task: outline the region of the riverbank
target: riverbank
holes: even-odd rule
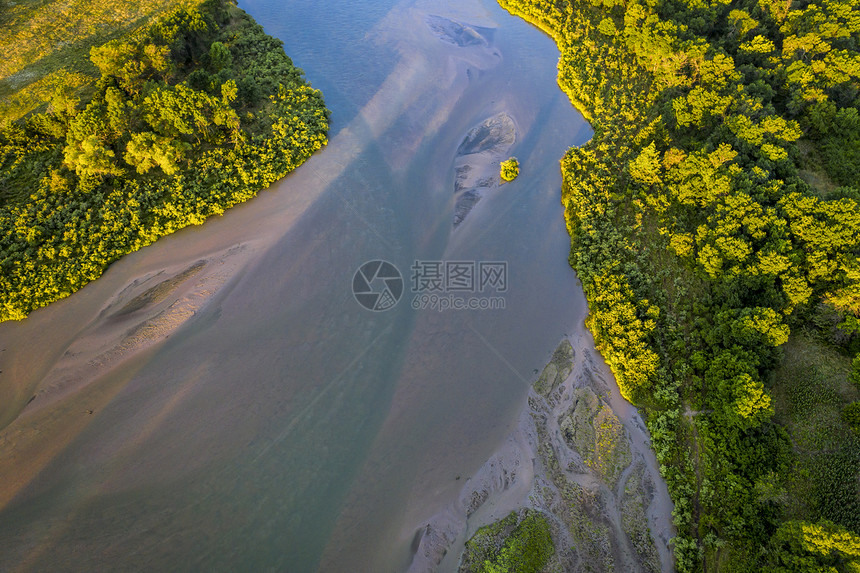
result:
[[[276,39],[271,37],[245,12],[229,2],[219,1],[168,10],[142,27],[109,34],[118,37],[80,56],[95,73],[83,87],[62,76],[36,111],[14,122],[0,121],[0,169],[4,173],[0,193],[0,249],[0,321],[23,319],[33,310],[68,296],[102,275],[112,262],[184,227],[197,224],[249,199],[295,169],[327,143],[329,114],[320,92],[312,88]],[[37,27],[41,13],[28,14]]]
[[[670,541],[676,534],[672,521],[672,505],[641,416],[620,394],[609,369],[594,349],[591,334],[579,323],[554,351],[548,364],[535,378],[514,430],[480,469],[472,476],[462,476],[465,481],[456,502],[429,520],[415,535],[410,572],[453,572],[459,569],[466,543],[485,526],[498,522],[512,512],[536,510],[549,519],[555,550],[546,570],[583,571],[615,571],[670,572],[675,570]]]
[[[571,285],[573,273],[564,262],[568,241],[559,211],[557,157],[566,147],[587,141],[590,130],[555,87],[555,53],[549,40],[495,6],[479,3],[402,2],[381,16],[379,1],[341,2],[325,11],[310,1],[285,14],[282,2],[257,3],[255,19],[283,33],[289,51],[333,104],[334,135],[327,147],[267,192],[199,226],[184,229],[114,263],[103,276],[65,300],[35,312],[23,322],[1,324],[3,408],[15,414],[38,390],[43,379],[100,317],[132,321],[163,310],[215,267],[215,255],[245,244],[229,279],[167,338],[125,356],[80,392],[39,411],[58,417],[50,436],[38,426],[8,425],[0,434],[1,458],[10,460],[17,445],[54,452],[0,512],[0,569],[67,563],[69,569],[97,570],[105,567],[168,569],[179,561],[197,569],[229,568],[333,570],[402,571],[408,566],[416,525],[455,499],[462,484],[513,430],[528,383],[517,375],[542,366],[546,353],[580,316],[585,301]],[[407,278],[413,260],[507,260],[511,274],[503,312],[414,312],[405,298],[388,313],[370,313],[357,304],[349,288],[356,267],[377,256],[394,262]],[[529,174],[489,195],[453,233],[453,159],[468,130],[503,110],[516,120],[519,132],[515,152]],[[486,29],[487,42],[463,47],[440,40],[426,23],[428,14]],[[187,279],[162,298],[182,275]],[[4,399],[16,387],[21,395]]]
[[[613,6],[582,1],[498,0],[503,7],[548,32],[560,51],[558,85],[593,124],[596,137],[585,146],[570,149],[562,160],[562,200],[571,241],[569,260],[581,281],[591,310],[587,323],[625,398],[643,408],[676,510],[675,553],[678,571],[767,570],[798,562],[825,568],[856,557],[836,549],[836,537],[858,539],[860,496],[855,488],[860,465],[851,432],[834,411],[848,412],[857,393],[847,391],[837,399],[822,391],[780,403],[795,380],[777,365],[791,363],[782,353],[790,334],[811,333],[846,360],[858,354],[858,285],[856,268],[860,199],[848,157],[860,154],[860,127],[842,119],[857,116],[857,76],[829,74],[841,65],[823,57],[839,43],[827,30],[851,27],[849,3],[771,6],[709,11],[690,5],[667,11],[637,3]],[[804,458],[786,423],[798,409],[820,407],[833,434],[846,436],[841,449],[818,452],[829,474],[797,471]],[[813,58],[796,47],[812,38],[823,47]],[[818,531],[821,549],[808,549],[802,531]],[[798,511],[794,491],[814,500]],[[812,70],[829,79],[813,88]],[[847,49],[842,57],[855,58],[857,50]],[[818,355],[814,344],[806,354]]]

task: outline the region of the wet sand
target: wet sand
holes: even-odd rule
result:
[[[516,141],[517,129],[514,119],[505,112],[501,112],[485,120],[470,130],[458,148],[454,167],[455,173],[454,195],[455,199],[453,222],[454,227],[460,225],[476,205],[486,194],[497,190],[502,181],[499,174],[500,162],[508,158],[508,153]]]
[[[650,444],[650,439],[640,416],[620,395],[609,368],[594,349],[593,338],[580,321],[562,341],[571,345],[570,366],[542,389],[537,375],[514,429],[473,476],[461,476],[464,482],[455,501],[414,530],[414,553],[409,572],[457,572],[466,541],[480,528],[524,508],[537,509],[550,518],[557,553],[551,563],[565,571],[605,571],[674,572],[674,558],[669,541],[677,534],[672,521],[673,506]],[[566,419],[572,412],[582,411],[582,397],[592,397],[592,414],[597,413],[600,419],[579,421],[605,427],[615,419],[623,425],[620,459],[608,469],[589,460],[588,452],[571,445]],[[555,376],[553,359],[544,372]],[[574,499],[567,498],[564,492],[577,491]]]

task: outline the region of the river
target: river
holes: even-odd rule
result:
[[[566,259],[569,245],[559,198],[559,160],[566,148],[587,142],[592,132],[556,85],[557,50],[550,38],[487,0],[334,0],[324,5],[312,0],[249,0],[239,3],[275,37],[325,97],[333,116],[329,145],[298,170],[252,200],[199,227],[185,229],[115,263],[98,282],[20,322],[0,327],[0,570],[152,570],[403,571],[411,564],[415,531],[458,496],[464,479],[476,472],[517,425],[529,387],[561,339],[581,326],[587,304]],[[455,229],[452,224],[457,152],[467,133],[500,113],[516,126],[510,154],[519,157],[522,175],[512,183],[482,188],[483,197]],[[457,291],[481,302],[492,294],[494,309],[446,310],[419,307],[430,301],[412,281],[438,263],[466,269],[503,263],[506,283]],[[401,273],[404,289],[395,307],[377,313],[361,307],[353,293],[355,273],[364,262],[388,260]]]

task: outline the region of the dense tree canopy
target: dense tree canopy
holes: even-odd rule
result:
[[[242,10],[219,0],[208,1],[198,9],[176,9],[143,29],[91,49],[90,59],[100,73],[93,95],[83,99],[70,84],[58,83],[45,112],[32,114],[0,130],[0,320],[24,318],[31,310],[65,296],[99,276],[110,262],[188,224],[197,224],[250,197],[293,169],[326,143],[329,116],[320,93],[309,87],[282,49],[280,42],[268,36]]]
[[[774,387],[773,370],[782,360],[780,349],[796,331],[831,329],[842,353],[857,352],[857,318],[860,312],[860,5],[849,0],[718,0],[499,0],[503,6],[552,34],[560,49],[559,84],[592,124],[596,135],[585,147],[569,150],[561,162],[564,179],[562,198],[572,242],[570,261],[582,281],[590,306],[588,324],[625,397],[645,408],[656,452],[675,503],[676,551],[679,570],[785,570],[791,560],[842,571],[857,565],[855,556],[840,540],[860,533],[859,506],[860,444],[847,429],[856,409],[844,406],[854,390],[834,394],[832,405],[810,406],[839,438],[831,448],[798,447],[781,423],[796,421],[807,396]],[[827,537],[840,549],[820,552],[804,540]],[[809,491],[810,503],[788,502],[789,492]],[[780,415],[773,392],[795,401]],[[783,558],[766,557],[778,549]]]

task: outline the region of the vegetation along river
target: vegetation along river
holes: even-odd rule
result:
[[[328,146],[260,196],[198,227],[186,228],[114,263],[101,279],[20,322],[0,324],[0,459],[0,570],[47,570],[59,562],[74,570],[217,570],[356,571],[455,570],[466,538],[516,508],[551,506],[552,493],[569,480],[593,501],[583,512],[600,534],[587,544],[557,515],[555,525],[575,542],[562,563],[629,570],[669,570],[670,505],[640,418],[621,397],[582,325],[587,305],[567,260],[569,243],[560,202],[559,159],[566,148],[587,142],[592,132],[556,84],[557,49],[550,38],[489,0],[335,0],[323,9],[313,0],[249,0],[239,4],[279,39],[333,112]],[[597,466],[582,451],[589,437],[575,429],[600,421],[619,424],[618,471]],[[398,303],[382,312],[365,309],[353,290],[379,292],[387,286]],[[366,284],[355,281],[358,268],[374,259],[388,261],[403,277],[400,292],[379,275],[380,265],[365,266]],[[498,161],[514,154],[520,161],[520,178],[499,186]],[[645,485],[640,513],[627,511],[631,477]],[[656,542],[642,550],[630,528],[631,519],[653,532]],[[439,310],[457,299],[477,308]],[[541,442],[553,444],[555,456],[538,455]],[[433,269],[442,273],[441,291],[433,288]]]

